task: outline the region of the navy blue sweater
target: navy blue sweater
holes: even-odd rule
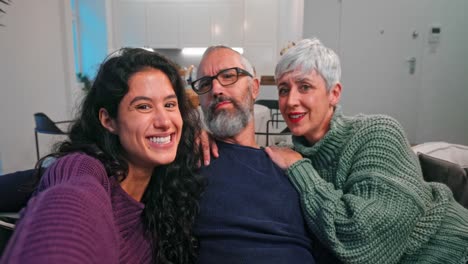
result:
[[[280,168],[275,165],[263,150],[220,142],[217,142],[219,148],[220,158],[212,160],[210,166],[202,168],[200,173],[208,179],[208,185],[200,202],[200,213],[195,226],[195,232],[200,241],[199,263],[273,263],[277,264],[286,263],[315,263],[311,250],[311,240],[307,232],[303,218],[298,194]]]

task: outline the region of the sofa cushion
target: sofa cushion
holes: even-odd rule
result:
[[[17,212],[26,205],[34,190],[34,183],[36,182],[35,169],[29,169],[31,170],[18,171],[13,173],[2,175],[0,177],[0,212]]]
[[[411,147],[415,153],[423,153],[427,155],[452,162],[458,164],[463,168],[468,167],[468,146],[443,142],[428,142],[421,144]]]
[[[429,182],[437,182],[446,184],[452,191],[455,199],[457,201],[465,207],[468,208],[468,168],[462,168],[460,165],[441,159],[428,155],[422,153],[418,153],[418,155],[422,170],[424,179]]]

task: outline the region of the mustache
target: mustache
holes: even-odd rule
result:
[[[231,102],[234,106],[237,106],[237,103],[230,97],[224,96],[222,95],[217,97],[210,103],[209,108],[212,112],[214,112],[216,108],[216,105],[219,103],[227,101]]]

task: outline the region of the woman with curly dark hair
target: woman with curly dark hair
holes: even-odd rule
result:
[[[199,117],[197,111],[191,107],[184,91],[184,85],[173,63],[157,53],[140,49],[124,48],[107,58],[101,66],[91,89],[84,99],[78,118],[72,126],[68,140],[60,144],[53,156],[58,158],[44,173],[40,179],[34,194],[24,211],[0,263],[194,263],[196,258],[197,242],[192,232],[192,225],[198,210],[198,200],[203,186],[201,180],[194,172],[199,156],[194,145],[195,139],[199,134]]]

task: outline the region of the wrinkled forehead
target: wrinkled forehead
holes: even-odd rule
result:
[[[215,75],[221,71],[225,69],[231,68],[235,67],[244,68],[241,62],[240,56],[235,52],[228,49],[219,49],[211,52],[203,57],[198,69],[197,76],[199,78],[206,76],[211,76]]]

